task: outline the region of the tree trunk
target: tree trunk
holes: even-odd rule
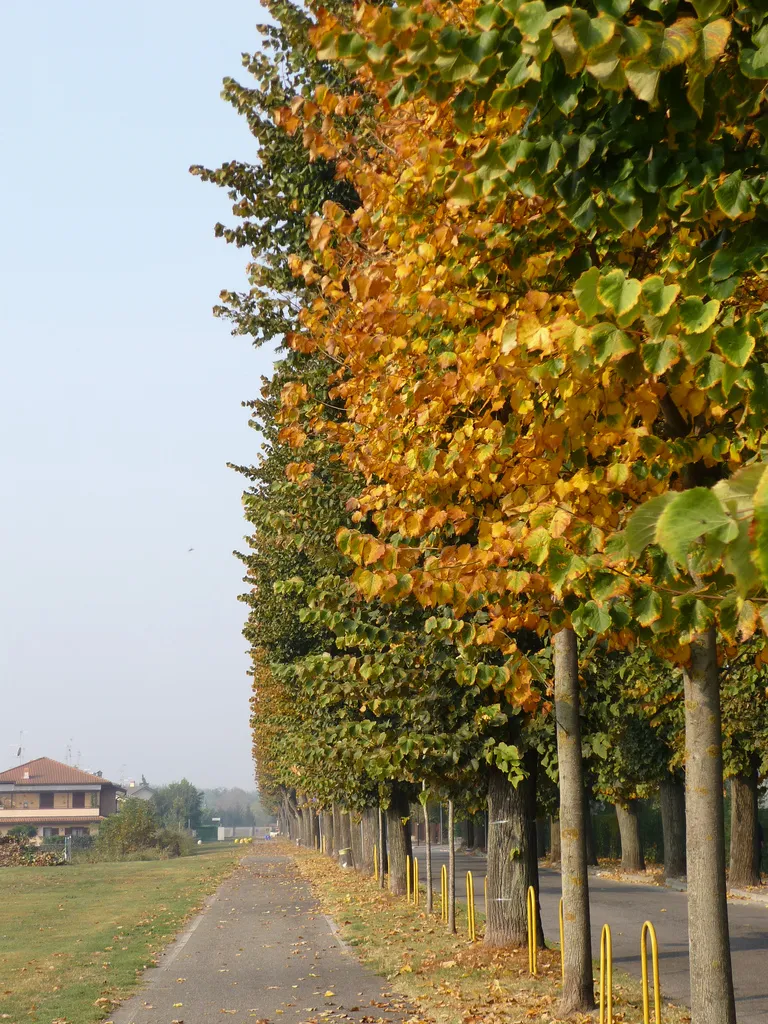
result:
[[[322,814],[322,827],[326,842],[325,851],[328,856],[332,856],[334,847],[334,821],[332,812],[324,811]]]
[[[630,872],[638,872],[645,871],[645,867],[640,830],[637,801],[633,799],[627,801],[624,805],[617,803],[615,807],[619,829],[621,848],[621,869]]]
[[[561,861],[561,848],[560,825],[559,817],[552,816],[550,819],[550,864],[553,866],[559,866]]]
[[[351,823],[350,814],[346,811],[340,810],[340,834],[339,853],[343,850],[352,850]]]
[[[374,869],[373,849],[378,843],[378,816],[377,809],[373,807],[366,807],[363,813],[362,824],[362,871],[368,875],[373,875]]]
[[[455,912],[456,897],[455,892],[455,862],[454,807],[453,800],[448,800],[448,930],[452,933],[456,933]]]
[[[486,910],[485,944],[492,947],[523,946],[527,941],[526,897],[529,886],[533,884],[528,853],[528,829],[526,817],[526,780],[513,787],[504,774],[495,767],[490,770],[488,790],[489,834],[487,865],[488,903]]]
[[[341,814],[341,809],[337,803],[333,803],[332,807],[333,825],[333,845],[332,856],[337,860],[339,851],[343,845]]]
[[[758,826],[758,765],[753,757],[753,766],[749,774],[733,777],[731,781],[731,823],[729,885],[732,888],[754,886],[760,885],[760,857],[761,853]]]
[[[664,852],[664,878],[675,878],[685,876],[686,872],[685,823],[685,787],[672,773],[660,783],[660,799]]]
[[[589,898],[584,821],[584,784],[581,745],[579,706],[580,699],[576,634],[571,629],[563,629],[554,636],[554,681],[560,800],[561,871],[564,919],[563,983],[560,1010],[563,1016],[591,1010],[594,1006]]]
[[[349,814],[351,830],[351,843],[353,866],[358,872],[362,871],[363,860],[362,849],[363,844],[362,839],[362,817],[359,813]]]
[[[410,853],[409,804],[398,785],[393,785],[391,801],[386,813],[387,819],[387,837],[389,880],[388,885],[389,891],[396,895],[404,895],[407,890],[407,857]]]
[[[425,801],[424,806],[425,838],[426,880],[426,911],[429,916],[433,911],[433,881],[432,870],[431,839],[429,817],[429,810],[428,801]]]
[[[379,805],[379,884],[382,889],[384,888],[384,877],[387,871],[387,848],[385,815]]]
[[[698,1024],[735,1024],[735,1008],[731,966],[725,878],[722,744],[716,634],[714,627],[696,636],[691,644],[691,661],[684,671],[687,873],[691,1018]]]
[[[586,857],[588,866],[598,866],[598,862],[595,844],[591,810],[590,797],[587,788],[584,789],[584,814]]]

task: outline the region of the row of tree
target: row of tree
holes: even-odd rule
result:
[[[192,171],[228,190],[238,222],[216,232],[250,251],[248,291],[224,294],[217,312],[255,342],[282,341],[282,358],[249,408],[264,445],[255,466],[236,467],[246,477],[248,638],[252,651],[254,743],[259,789],[311,846],[319,815],[339,816],[332,833],[368,868],[381,808],[386,826],[390,889],[404,890],[410,804],[439,799],[469,811],[488,805],[488,944],[521,943],[525,937],[525,892],[537,884],[535,818],[545,811],[559,816],[565,923],[563,1012],[590,1009],[593,997],[587,869],[588,795],[615,802],[627,864],[641,864],[635,799],[660,791],[669,870],[688,874],[692,1013],[695,1024],[732,1024],[735,1018],[725,897],[723,776],[733,778],[732,880],[755,880],[758,781],[765,770],[765,579],[768,574],[768,485],[762,457],[768,420],[767,145],[768,20],[759,6],[732,0],[598,0],[578,6],[549,7],[541,0],[352,6],[338,0],[315,13],[286,2],[271,2],[261,52],[243,57],[253,84],[226,80],[224,96],[245,116],[258,148],[257,160]]]

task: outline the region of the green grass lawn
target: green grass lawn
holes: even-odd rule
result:
[[[62,867],[0,868],[0,1019],[15,1024],[38,1022],[45,1024],[88,1024],[108,1018],[115,1002],[126,997],[135,986],[143,969],[151,964],[189,916],[235,866],[242,852],[237,846],[224,849],[203,847],[197,855],[164,861],[68,865]]]

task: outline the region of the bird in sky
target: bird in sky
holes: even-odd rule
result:
[[[193,551],[196,550],[192,547],[191,546],[188,550],[188,553]]]

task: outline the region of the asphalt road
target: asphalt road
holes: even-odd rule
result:
[[[620,882],[591,875],[589,880],[591,917],[594,955],[598,959],[600,931],[605,922],[611,926],[615,966],[640,977],[640,935],[643,922],[648,918],[654,924],[659,942],[661,990],[668,1000],[685,1004],[689,1003],[687,909],[687,894],[655,886]],[[768,907],[755,902],[729,900],[729,920],[738,1024],[764,1024],[768,1019]],[[561,885],[559,872],[543,868],[540,872],[542,919],[547,940],[559,943],[558,913]],[[456,858],[456,896],[465,898],[464,880],[467,870],[472,870],[477,908],[484,911],[483,882],[486,872],[486,858],[482,855],[458,854]],[[447,849],[438,847],[433,852],[434,887],[439,890],[441,865],[447,862]],[[424,848],[414,847],[414,853],[420,860],[420,879],[425,877]]]
[[[385,994],[384,981],[362,966],[338,941],[329,919],[322,915],[291,859],[266,852],[244,858],[243,867],[220,888],[205,910],[162,956],[158,968],[146,972],[144,988],[111,1016],[112,1024],[219,1024],[230,1015],[236,1020],[292,1023],[344,1018],[344,1022],[402,1022],[412,1015],[399,999]]]

